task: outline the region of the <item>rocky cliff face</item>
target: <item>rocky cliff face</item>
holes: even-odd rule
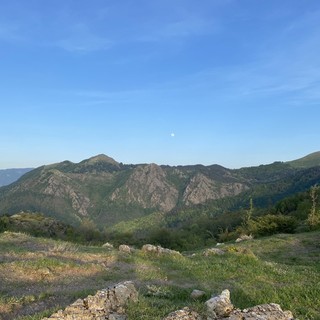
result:
[[[135,203],[140,205],[144,208],[157,208],[162,211],[168,212],[176,206],[178,199],[178,192],[176,188],[168,182],[166,172],[159,166],[155,164],[150,164],[143,166],[139,166],[134,170],[132,174],[124,185],[116,189],[112,194],[110,198],[112,201],[121,200],[130,203]]]
[[[285,187],[289,190],[300,190],[298,185],[290,186],[291,181],[296,184],[301,182],[304,188],[314,184],[320,177],[320,167],[311,168],[307,174],[286,164],[279,163],[274,165],[233,170],[222,167],[218,165],[208,166],[197,165],[193,166],[159,166],[155,164],[124,165],[105,155],[99,155],[76,164],[68,161],[41,167],[29,172],[16,182],[8,186],[0,188],[0,211],[7,213],[15,213],[21,210],[29,210],[43,212],[69,223],[77,223],[84,217],[88,217],[99,223],[110,224],[141,217],[152,212],[169,212],[178,207],[197,205],[225,197],[236,196],[256,185],[276,184],[281,179],[281,188]],[[269,189],[268,200],[274,188]]]
[[[211,179],[207,177],[204,174],[200,173],[194,176],[186,188],[183,196],[183,200],[186,205],[195,204],[199,204],[204,203],[209,200],[213,200],[221,198],[228,196],[232,196],[237,195],[242,192],[248,189],[246,185],[236,182],[224,183]]]
[[[58,198],[63,198],[70,202],[73,209],[81,216],[88,216],[88,210],[91,205],[90,199],[78,190],[71,186],[71,178],[65,175],[60,172],[56,172],[51,175],[48,179],[42,194],[51,195]]]

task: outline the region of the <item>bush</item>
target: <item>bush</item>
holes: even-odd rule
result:
[[[0,232],[6,231],[8,228],[10,222],[8,216],[3,216],[1,217],[0,218]]]
[[[274,215],[268,214],[251,220],[247,227],[246,233],[248,234],[261,235],[259,236],[266,235],[270,235],[278,233],[294,233],[298,224],[296,219],[292,217],[283,215]],[[238,233],[243,233],[243,227]]]

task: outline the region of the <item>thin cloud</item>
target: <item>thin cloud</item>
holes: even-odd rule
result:
[[[60,48],[70,52],[86,53],[95,51],[106,50],[110,49],[113,45],[113,42],[109,40],[92,34],[90,35],[87,34],[85,37],[78,35],[62,39],[52,43],[52,45]]]
[[[80,24],[76,24],[69,26],[67,32],[67,36],[58,40],[53,42],[52,45],[59,47],[67,51],[74,52],[82,53],[86,53],[95,51],[106,50],[110,49],[114,45],[113,41],[92,32],[88,26],[82,23]]]
[[[164,22],[150,26],[148,31],[137,36],[135,36],[135,40],[145,42],[155,42],[171,40],[182,39],[194,36],[208,35],[220,32],[221,27],[215,20],[215,22],[207,20],[204,18],[196,18],[188,17],[190,18],[180,19],[175,21],[169,22]]]

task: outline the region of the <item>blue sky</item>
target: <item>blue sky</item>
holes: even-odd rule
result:
[[[66,160],[77,162],[100,153],[106,154],[123,163],[192,164],[220,164],[226,167],[235,168],[295,159],[320,149],[320,2],[316,0],[200,0],[45,0],[2,0],[0,6],[0,168],[33,167]]]

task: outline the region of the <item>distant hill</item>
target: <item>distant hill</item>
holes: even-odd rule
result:
[[[308,155],[299,159],[287,162],[289,164],[294,167],[299,168],[308,168],[316,166],[320,166],[320,150],[319,152],[315,152]]]
[[[0,187],[8,185],[14,182],[19,179],[22,175],[34,169],[32,168],[19,168],[15,169],[5,169],[1,170],[0,168]]]
[[[276,162],[272,164],[238,169],[230,169],[217,165],[161,166],[154,164],[123,164],[105,155],[100,155],[75,163],[67,161],[37,168],[25,174],[17,181],[10,185],[0,188],[0,212],[11,214],[28,210],[43,213],[69,224],[76,225],[88,218],[102,228],[114,225],[120,222],[143,218],[155,213],[174,216],[179,215],[187,209],[206,205],[206,210],[212,214],[216,214],[228,210],[235,210],[248,206],[248,201],[252,197],[256,206],[269,206],[285,197],[297,192],[306,190],[316,183],[320,183],[320,167],[310,165],[315,162],[300,160],[296,162]],[[309,155],[307,159],[315,159],[315,156]],[[304,166],[297,166],[297,163],[305,163]]]

